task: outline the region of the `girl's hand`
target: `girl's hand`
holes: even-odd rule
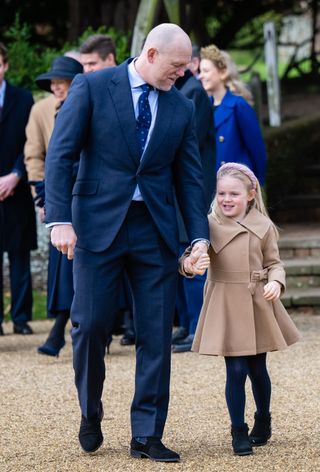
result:
[[[202,275],[203,275],[210,264],[210,258],[208,254],[206,253],[207,254],[202,254],[199,258],[193,265],[195,272],[195,274]]]
[[[203,275],[210,264],[210,259],[208,255],[209,254],[203,254],[201,255],[200,255],[196,262],[193,262],[193,258],[189,256],[184,259],[184,271],[189,274],[196,275]]]
[[[279,282],[275,281],[271,281],[264,286],[264,298],[269,301],[278,300],[281,294],[281,289],[282,285]]]

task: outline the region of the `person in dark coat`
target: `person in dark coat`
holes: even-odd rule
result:
[[[25,140],[25,129],[33,102],[31,93],[21,88],[15,87],[4,80],[5,74],[8,69],[8,60],[6,47],[0,42],[0,224],[0,259],[1,263],[0,278],[0,335],[4,335],[2,324],[4,316],[3,291],[3,276],[2,272],[3,258],[3,253],[7,252],[10,265],[11,315],[14,326],[14,334],[32,334],[32,328],[26,323],[32,319],[32,290],[30,264],[30,250],[37,248],[36,224],[34,207],[30,188],[26,179],[23,151]]]
[[[215,157],[214,136],[214,126],[210,100],[200,81],[193,75],[192,71],[188,69],[183,77],[177,79],[176,86],[182,94],[193,101],[195,106],[195,113],[196,129],[203,172],[204,185],[207,210],[212,200],[215,188]],[[176,308],[179,326],[172,338],[173,352],[183,352],[190,351],[192,344],[203,300],[203,291],[206,275],[197,275],[193,278],[185,278],[179,274]],[[179,208],[177,206],[177,211],[179,231],[180,250],[182,254],[187,246],[189,240]]]
[[[63,105],[64,100],[66,99],[71,82],[75,75],[84,71],[80,62],[71,57],[61,56],[53,60],[51,70],[36,77],[36,84],[42,89],[53,94],[54,98],[50,96],[38,101],[32,109],[26,131],[27,137],[25,148],[25,157],[30,183],[35,187],[35,201],[39,211],[40,219],[43,219],[45,200],[44,166],[48,144],[53,130],[56,116]],[[48,317],[55,318],[55,322],[46,341],[38,349],[38,353],[57,357],[65,342],[65,328],[70,315],[70,309],[73,297],[73,269],[71,261],[49,244],[49,254],[47,296],[47,309]],[[75,161],[73,171],[73,178],[76,179],[79,161]]]

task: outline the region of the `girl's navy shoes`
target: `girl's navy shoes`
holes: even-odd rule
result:
[[[271,426],[271,414],[269,413],[266,415],[260,415],[256,412],[253,419],[255,419],[253,428],[249,435],[249,439],[252,445],[252,446],[256,447],[265,445],[270,438],[272,433]]]
[[[253,452],[252,446],[249,439],[248,432],[248,427],[246,423],[242,426],[231,426],[232,444],[233,450],[235,455],[243,456],[252,454]]]

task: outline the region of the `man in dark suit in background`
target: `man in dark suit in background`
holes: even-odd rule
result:
[[[209,235],[201,165],[194,126],[194,105],[173,87],[176,79],[182,76],[191,58],[191,41],[178,25],[164,24],[156,27],[148,35],[141,55],[114,68],[76,76],[67,99],[58,117],[49,147],[46,162],[46,222],[52,227],[51,242],[70,258],[74,257],[74,283],[75,293],[71,313],[75,375],[82,415],[79,436],[80,443],[84,451],[93,452],[101,446],[103,439],[101,428],[103,410],[101,401],[105,370],[104,359],[106,343],[112,327],[116,296],[125,269],[129,277],[133,292],[137,355],[135,393],[131,409],[132,438],[130,452],[133,457],[147,457],[157,461],[174,462],[179,460],[179,454],[165,447],[161,441],[168,410],[172,327],[176,294],[179,244],[174,198],[175,191],[193,248],[192,257],[195,265],[199,256],[207,252]],[[79,171],[76,182],[72,189],[72,164],[81,151]]]
[[[2,244],[0,251],[0,262],[1,266],[0,275],[0,335],[3,334],[2,322],[4,317],[3,308],[3,277],[2,273],[3,253],[7,251],[10,265],[11,313],[11,317],[14,324],[14,332],[18,334],[31,334],[32,330],[28,323],[32,315],[32,295],[30,265],[30,250],[37,248],[35,211],[30,189],[27,183],[23,155],[23,151],[25,140],[25,129],[33,102],[32,94],[27,91],[13,86],[4,80],[8,65],[7,51],[4,45],[0,42],[0,219],[0,228]]]
[[[207,210],[208,210],[212,201],[215,188],[215,164],[214,131],[213,110],[208,96],[201,83],[188,67],[183,77],[178,78],[175,85],[182,94],[193,101],[195,106],[195,115],[196,129],[202,166]],[[173,352],[183,352],[190,351],[192,346],[195,331],[203,301],[203,291],[206,274],[188,278],[179,275],[176,309],[179,325],[172,338]],[[178,206],[177,211],[179,230],[180,250],[182,254],[189,243],[189,238]],[[194,46],[192,51],[194,55]]]
[[[85,73],[92,72],[103,69],[108,67],[112,67],[116,66],[116,48],[112,38],[106,35],[102,34],[96,34],[88,37],[81,45],[79,49],[81,63],[82,63]]]

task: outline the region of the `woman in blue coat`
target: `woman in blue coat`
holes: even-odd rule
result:
[[[251,168],[263,186],[265,181],[266,153],[262,135],[255,112],[250,104],[251,94],[236,76],[236,68],[229,56],[213,45],[201,49],[200,78],[205,89],[212,98],[214,117],[216,141],[216,171],[223,164],[227,162],[236,162],[244,164]]]

